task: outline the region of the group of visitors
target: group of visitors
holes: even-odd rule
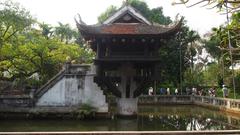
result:
[[[181,94],[188,95],[192,95],[207,96],[216,97],[216,88],[214,87],[209,88],[208,90],[204,90],[203,88],[199,90],[196,89],[198,88],[192,87],[193,88],[186,87],[185,91],[183,93],[179,93],[179,91],[177,87],[173,92],[172,90],[172,94],[170,88],[162,88],[162,86],[159,90],[159,94],[162,95],[177,95]],[[223,93],[223,97],[226,98],[228,97],[228,90],[226,86],[224,84],[222,90]],[[154,95],[154,91],[152,87],[150,87],[148,91],[148,95]],[[158,93],[157,91],[156,93]]]
[[[167,88],[160,88],[159,93],[161,95],[171,95],[171,93],[170,88],[165,89]],[[154,92],[153,87],[150,87],[148,91],[148,95],[154,95]],[[176,88],[174,92],[174,95],[179,95],[178,89]]]

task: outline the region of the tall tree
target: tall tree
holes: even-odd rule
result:
[[[42,30],[42,34],[45,38],[49,39],[52,35],[53,34],[53,30],[52,29],[54,28],[49,25],[44,23],[39,23],[39,25]]]
[[[23,8],[21,8],[18,4],[7,1],[8,2],[0,3],[0,59],[0,80],[6,80],[13,81],[20,80],[20,82],[25,82],[21,84],[28,84],[27,82],[34,80],[32,76],[37,76],[40,78],[36,81],[41,84],[48,80],[61,69],[62,66],[65,62],[67,57],[76,62],[81,63],[91,63],[94,54],[89,49],[81,47],[75,43],[76,35],[75,31],[68,26],[70,25],[59,23],[63,27],[58,29],[59,35],[51,35],[54,30],[52,26],[43,23],[39,23],[31,17],[30,13]],[[41,27],[34,27],[37,25]]]
[[[4,2],[0,2],[0,50],[5,43],[6,42],[11,42],[11,41],[15,36],[17,34],[30,27],[34,22],[34,20],[27,10],[21,7],[20,7],[18,3],[14,3],[10,1],[6,1]]]
[[[149,20],[153,22],[154,23],[165,24],[169,24],[173,21],[168,17],[163,15],[162,7],[159,7],[151,9],[148,7],[147,3],[141,0],[129,0],[127,4],[129,4],[140,12],[141,12],[141,14]],[[109,8],[98,17],[98,22],[100,23],[105,21],[106,19],[117,11],[117,7],[116,7],[112,5]],[[123,5],[127,3],[123,2]]]
[[[76,36],[78,35],[76,30],[73,30],[70,26],[69,24],[62,24],[61,22],[57,23],[60,25],[56,27],[55,28],[55,35],[60,38],[61,43],[62,42],[65,42],[67,45],[71,40],[75,39],[76,41],[77,37]]]

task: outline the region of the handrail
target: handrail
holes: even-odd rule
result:
[[[189,104],[204,105],[208,106],[217,107],[221,109],[224,109],[228,111],[233,111],[239,113],[240,113],[240,101],[239,99],[235,99],[223,98],[206,96],[190,95],[155,95],[151,96],[147,95],[143,95],[139,97],[138,98],[138,104]]]
[[[44,94],[47,90],[53,86],[53,84],[54,84],[64,76],[65,70],[66,69],[62,69],[60,72],[53,77],[46,83],[41,87],[40,88],[36,90],[34,95],[37,97],[39,97]]]

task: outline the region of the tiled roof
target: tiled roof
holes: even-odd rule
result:
[[[170,33],[175,32],[179,29],[181,25],[181,21],[179,21],[179,22],[175,24],[170,26],[160,25],[150,25],[135,23],[137,24],[127,23],[118,23],[102,25],[87,25],[79,24],[78,22],[77,26],[79,30],[82,34],[83,36],[86,35],[97,35],[101,34],[106,35],[110,34],[115,35],[124,35],[122,34],[131,35],[152,35],[156,35]]]
[[[83,37],[88,37],[98,35],[162,35],[172,33],[176,33],[179,29],[181,26],[183,19],[183,18],[175,23],[170,25],[166,25],[152,24],[135,9],[129,5],[125,5],[117,11],[114,15],[109,17],[103,24],[99,25],[87,25],[82,21],[80,15],[79,17],[79,21],[80,22],[76,21],[79,32],[81,33]],[[124,20],[126,16],[137,20],[139,21],[133,22],[124,22],[118,21],[119,18]]]

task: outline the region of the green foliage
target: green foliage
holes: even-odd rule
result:
[[[117,11],[117,7],[116,7],[112,5],[107,9],[107,10],[98,17],[98,22],[102,23],[103,22],[109,17]]]
[[[194,60],[193,58],[197,55],[196,51],[197,47],[197,44],[195,44],[195,40],[198,40],[199,38],[198,34],[194,31],[189,30],[189,28],[183,24],[180,31],[178,32],[176,36],[172,37],[173,38],[169,41],[165,41],[165,45],[161,47],[159,54],[163,61],[162,60],[161,71],[162,71],[161,76],[165,80],[171,80],[175,86],[175,87],[179,86],[180,80],[180,60],[182,65],[181,74],[184,82],[184,80],[190,85],[194,85],[190,83],[193,83],[192,79],[195,73],[193,72],[194,70],[194,65],[193,67]],[[189,69],[191,75],[183,76],[184,72],[189,68],[192,70]],[[181,61],[180,58],[180,52],[181,54]],[[192,81],[187,81],[190,80]]]
[[[218,67],[220,66],[216,63],[214,63],[210,64],[207,68],[203,73],[204,74],[204,78],[205,82],[204,82],[206,86],[215,86],[219,85],[217,83],[221,76],[221,67]]]
[[[172,4],[174,5],[177,4],[183,4],[187,6],[188,7],[192,7],[198,5],[202,5],[206,7],[209,7],[210,9],[217,8],[221,11],[225,13],[227,7],[229,13],[233,13],[239,11],[240,5],[240,1],[238,0],[174,0]]]
[[[128,3],[129,4],[136,9],[145,17],[149,20],[155,23],[164,24],[170,24],[172,22],[170,18],[163,15],[162,7],[158,7],[153,9],[150,9],[147,4],[147,3],[141,0],[129,0]],[[116,7],[112,5],[109,8],[98,17],[98,22],[101,23],[103,22],[109,17],[117,11],[117,7]],[[125,4],[124,2],[123,4]]]
[[[22,31],[27,29],[28,28],[34,23],[34,19],[32,19],[32,17],[29,13],[28,11],[27,11],[23,8],[19,6],[20,5],[16,3],[12,3],[11,1],[0,2],[0,49],[4,44],[6,42],[14,42],[15,39],[16,41],[16,35]]]
[[[207,51],[212,57],[217,59],[219,60],[221,56],[221,51],[219,47],[217,46],[219,45],[221,41],[219,37],[215,36],[211,36],[209,40],[208,41],[204,41],[204,46]]]
[[[239,34],[240,27],[239,23],[240,13],[234,13],[232,16],[231,22],[226,26],[221,26],[217,28],[213,28],[210,36],[209,39],[204,41],[206,49],[217,62],[218,66],[221,70],[217,70],[218,74],[218,82],[223,83],[223,82],[229,86],[233,86],[232,83],[232,76],[230,68],[231,64],[231,59],[229,51],[229,40],[228,31],[230,34],[230,41],[233,55],[233,59],[235,60],[239,60],[239,48],[240,42],[239,38],[240,32]],[[239,77],[235,76],[236,80],[237,79]],[[239,82],[235,81],[237,85],[237,83]]]
[[[129,0],[128,3],[133,7],[138,10],[141,14],[149,19],[148,17],[152,16],[151,15],[151,11],[148,6],[147,3],[141,0]]]
[[[145,17],[152,22],[162,24],[170,24],[172,22],[170,18],[171,17],[167,17],[163,15],[162,7],[159,7],[151,9],[148,7],[147,3],[141,0],[129,0],[128,3],[136,9]]]
[[[79,38],[77,37],[79,36],[77,31],[72,29],[69,24],[62,24],[61,22],[57,23],[60,25],[57,27],[55,27],[55,31],[54,32],[57,37],[58,38],[59,38],[61,42],[65,42],[67,44],[73,39]]]
[[[61,68],[62,64],[66,61],[66,57],[71,57],[71,59],[76,61],[80,59],[81,56],[86,55],[85,49],[79,47],[79,45],[73,44],[66,45],[66,44],[61,42],[56,39],[47,39],[39,33],[33,32],[26,35],[22,35],[21,40],[18,41],[22,43],[17,45],[7,44],[2,48],[2,55],[4,60],[1,61],[0,64],[5,70],[8,69],[7,73],[8,72],[12,79],[22,76],[25,77],[29,77],[35,73],[39,73],[41,80],[45,82],[47,80],[55,74]]]
[[[203,73],[201,71],[194,69],[193,70],[189,68],[184,72],[184,78],[185,78],[184,82],[184,86],[189,87],[189,86],[192,87],[200,86],[200,85],[204,84],[204,79],[203,81],[204,77],[203,79]]]
[[[236,74],[235,78],[236,86],[236,90],[240,90],[240,71],[237,71]],[[240,91],[237,92],[240,94]]]
[[[81,44],[81,46],[75,43],[79,37],[78,33],[67,24],[58,23],[60,24],[55,28],[47,24],[43,23],[39,23],[33,19],[29,12],[22,8],[17,4],[10,1],[5,2],[0,4],[0,48],[0,80],[8,80],[17,82],[22,84],[39,86],[44,83],[57,73],[62,67],[65,62],[67,57],[76,63],[88,63],[92,62],[92,58],[94,57],[94,53],[85,45]],[[39,28],[37,26],[38,24]]]
[[[163,11],[162,7],[158,7],[156,8],[155,8],[150,11],[151,13],[150,17],[149,18],[151,21],[157,23],[166,25],[171,23],[172,22],[170,18],[171,17],[164,16],[163,13],[162,9]]]

